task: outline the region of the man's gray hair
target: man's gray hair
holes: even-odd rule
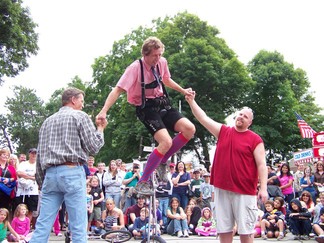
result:
[[[70,87],[72,88],[68,88],[63,92],[62,97],[62,106],[64,106],[70,102],[72,97],[78,97],[81,93],[84,97],[85,95],[84,91],[81,90],[76,88]]]

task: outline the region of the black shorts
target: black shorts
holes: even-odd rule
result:
[[[20,196],[15,198],[15,202],[16,208],[19,204],[23,203],[26,204],[29,211],[30,212],[37,211],[38,201],[39,196],[37,195],[29,195],[22,196],[22,195]]]
[[[174,127],[177,121],[184,117],[183,116],[178,110],[177,110],[173,108],[167,109],[149,106],[148,107],[144,107],[143,109],[140,107],[136,107],[136,114],[140,121],[142,122],[152,135],[154,135],[157,131],[161,129],[166,128],[174,132],[175,132]]]

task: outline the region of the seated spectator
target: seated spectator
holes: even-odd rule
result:
[[[0,242],[4,242],[2,243],[8,242],[6,238],[7,231],[8,229],[14,238],[15,236],[15,239],[19,239],[20,237],[17,233],[12,227],[8,219],[9,215],[9,213],[8,209],[4,208],[0,208],[0,227],[1,225],[0,232]]]
[[[137,203],[134,205],[128,208],[125,213],[127,218],[128,224],[127,228],[131,233],[133,230],[133,225],[135,221],[136,218],[140,216],[140,212],[143,207],[144,207],[145,201],[145,197],[142,195],[137,195]]]
[[[11,223],[11,225],[13,229],[19,236],[19,238],[16,238],[14,234],[12,234],[12,233],[8,235],[8,240],[11,242],[16,242],[21,241],[25,242],[26,241],[28,242],[31,238],[32,233],[30,233],[30,220],[27,216],[28,212],[27,206],[24,204],[19,204],[16,208],[14,215],[14,217]]]
[[[187,219],[186,220],[187,217],[183,210],[180,206],[180,202],[178,198],[174,197],[170,200],[170,206],[167,211],[167,216],[169,220],[169,222],[167,228],[167,233],[171,235],[176,235],[176,233],[179,238],[185,237],[189,237]]]
[[[122,210],[116,207],[114,199],[110,198],[109,197],[106,201],[106,208],[107,209],[102,212],[102,222],[100,226],[104,231],[101,232],[101,234],[105,233],[106,231],[117,230],[126,230],[124,220],[124,216]]]
[[[195,230],[197,226],[199,220],[201,216],[201,210],[199,206],[198,207],[196,198],[191,198],[186,208],[185,209],[185,213],[187,216],[187,220],[189,228],[189,234],[196,234],[196,232]]]
[[[312,213],[308,212],[307,208],[302,207],[302,203],[297,199],[292,199],[289,205],[289,212],[288,210],[286,219],[289,226],[290,232],[294,235],[294,239],[299,240],[303,240],[307,239],[309,234],[310,234],[312,229],[311,222],[310,217],[311,219],[311,214]]]
[[[283,221],[279,220],[282,214],[282,212],[274,208],[274,202],[271,200],[267,200],[264,204],[266,212],[264,214],[261,221],[261,236],[263,239],[272,238],[276,237],[279,241],[280,240],[284,238],[284,234],[283,232],[284,228]]]
[[[313,215],[314,210],[315,206],[315,205],[312,198],[311,193],[307,191],[303,191],[300,196],[299,200],[305,202],[307,208],[309,212]]]
[[[281,197],[275,197],[273,201],[274,201],[274,208],[277,209],[277,210],[282,212],[285,217],[287,212],[286,210],[285,203],[285,202],[283,198]]]
[[[201,217],[198,222],[198,224],[195,231],[200,236],[215,236],[216,234],[216,222],[212,215],[210,208],[206,207],[203,210],[202,208]]]
[[[320,217],[319,221],[315,223],[316,222],[314,222],[312,227],[314,231],[314,233],[319,237],[315,238],[318,242],[323,241],[324,243],[324,207],[322,207],[320,211]]]
[[[133,227],[132,233],[135,238],[140,238],[143,236],[145,229],[146,224],[148,223],[149,211],[147,208],[142,208],[140,211],[140,216],[135,218],[134,224]]]
[[[319,201],[316,205],[313,212],[313,223],[315,223],[319,222],[320,218],[320,211],[323,206],[324,208],[324,192],[319,194]]]
[[[159,234],[164,233],[160,231],[162,230],[164,231],[164,229],[166,229],[163,224],[162,213],[159,208],[159,201],[160,200],[156,199],[156,219],[158,226],[159,227],[157,228],[162,229],[160,230],[159,231]],[[152,212],[153,214],[153,210],[152,208]]]

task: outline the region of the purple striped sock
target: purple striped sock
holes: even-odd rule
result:
[[[150,176],[153,172],[158,166],[160,164],[162,157],[163,159],[163,154],[162,154],[156,149],[154,149],[152,153],[150,155],[146,164],[145,168],[143,172],[143,174],[139,181],[139,182],[146,181],[148,180]]]
[[[161,161],[161,163],[166,163],[169,158],[186,144],[189,140],[188,140],[184,137],[182,133],[178,133],[173,139],[171,148],[170,148],[164,156]]]

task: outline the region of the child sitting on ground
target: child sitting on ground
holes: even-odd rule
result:
[[[216,222],[212,216],[212,212],[211,212],[210,208],[206,207],[204,208],[203,208],[201,213],[201,217],[198,222],[197,226],[195,230],[198,235],[205,236],[215,236],[216,234]]]
[[[265,240],[268,238],[272,238],[277,237],[278,241],[284,238],[284,232],[283,234],[284,225],[282,220],[279,220],[282,215],[282,212],[274,208],[274,202],[271,200],[267,200],[264,205],[266,211],[264,214],[261,221],[261,237]]]
[[[6,239],[7,232],[8,228],[12,235],[17,239],[21,238],[20,237],[15,231],[12,227],[9,221],[8,220],[9,211],[5,208],[0,208],[0,242],[3,243],[7,243],[8,241]]]
[[[144,231],[142,227],[145,227],[148,222],[148,220],[149,210],[146,208],[142,208],[140,211],[140,216],[135,218],[134,224],[133,231],[132,231],[134,238],[141,238],[143,235]]]
[[[18,242],[19,240],[23,240],[27,242],[31,239],[32,232],[31,234],[30,231],[30,220],[27,216],[28,212],[27,206],[24,204],[19,204],[16,209],[14,215],[14,217],[11,223],[12,228],[14,229],[19,236],[18,240],[13,234],[9,234],[7,239],[11,242]]]
[[[308,239],[312,229],[311,222],[310,217],[311,219],[311,214],[306,207],[307,206],[303,207],[301,202],[297,199],[292,199],[289,205],[289,210],[287,213],[287,217],[286,217],[289,228],[292,234],[294,235],[294,239],[299,240],[304,240]]]

